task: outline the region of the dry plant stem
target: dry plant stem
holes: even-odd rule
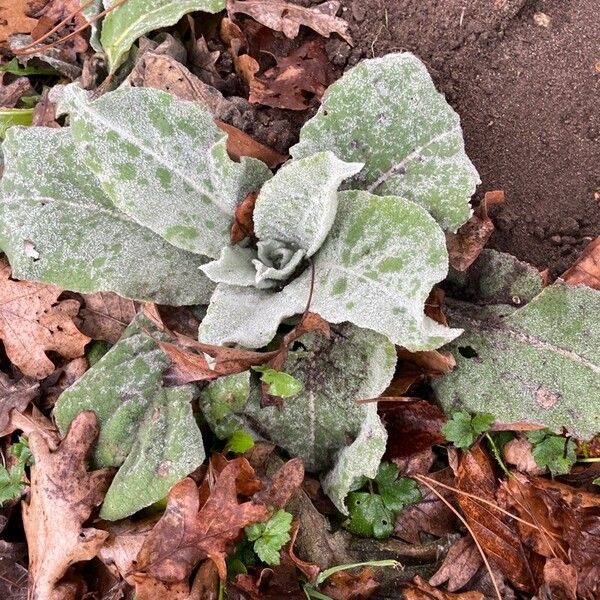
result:
[[[49,44],[39,47],[34,47],[42,41],[46,39],[64,23],[66,22],[91,3],[90,1],[84,5],[77,11],[57,25],[55,28],[38,39],[23,47],[13,51],[14,56],[23,56],[40,53],[50,49],[70,39],[85,30],[92,24],[119,6],[125,3],[128,0],[117,0],[112,6],[97,14],[84,25],[79,27],[69,34],[64,37]]]
[[[494,508],[513,519],[527,526],[542,532],[545,530],[538,525],[525,520],[515,515],[490,501],[459,489],[442,483],[423,475],[419,475],[419,477],[433,484],[453,492],[470,498]],[[547,532],[545,533],[560,540],[560,536],[551,532]]]
[[[489,573],[498,600],[503,600],[497,583],[486,555],[472,529],[463,516],[430,484],[425,480],[428,479],[420,475],[416,475],[415,478],[428,488],[451,510],[464,525],[474,541]]]

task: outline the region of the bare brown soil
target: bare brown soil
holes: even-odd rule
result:
[[[555,277],[572,264],[588,241],[600,234],[600,10],[597,0],[343,0],[342,17],[350,21],[356,48],[344,56],[351,62],[396,51],[412,51],[425,61],[439,88],[462,117],[467,150],[482,176],[479,197],[487,190],[504,189],[508,200],[493,213],[497,228],[490,245],[550,271]]]

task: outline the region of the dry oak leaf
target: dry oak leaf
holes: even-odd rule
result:
[[[373,577],[373,570],[370,568],[365,568],[356,573],[350,573],[346,571],[340,571],[335,573],[326,580],[322,590],[325,595],[330,597],[335,600],[365,600],[371,597],[379,588],[379,584]]]
[[[39,383],[36,381],[27,377],[23,377],[18,380],[14,380],[4,373],[0,371],[0,431],[4,430],[8,424],[11,410],[14,409],[19,412],[25,410],[29,404],[38,394]]]
[[[452,544],[447,553],[442,564],[435,574],[429,579],[429,584],[436,587],[447,582],[448,591],[453,592],[457,591],[464,587],[478,571],[483,564],[482,558],[472,538],[468,536],[461,538]]]
[[[484,595],[479,592],[465,592],[457,594],[438,589],[430,585],[419,576],[416,576],[412,585],[403,591],[405,600],[485,600]]]
[[[98,292],[91,294],[82,294],[84,305],[79,312],[81,323],[79,327],[84,334],[95,340],[104,340],[114,345],[135,316],[139,305],[132,300],[126,299],[112,292]]]
[[[188,477],[174,486],[169,494],[166,511],[146,540],[137,557],[138,572],[147,574],[163,582],[179,582],[186,581],[197,564],[204,558],[209,558],[216,563],[222,581],[226,576],[225,557],[229,548],[247,525],[268,520],[270,513],[266,506],[249,501],[238,504],[236,480],[245,476],[251,476],[253,471],[245,459],[235,459],[227,464],[218,476],[206,502],[200,506],[199,492],[195,482]],[[242,472],[249,469],[248,473]]]
[[[582,254],[572,267],[565,272],[560,278],[570,285],[586,285],[595,289],[600,290],[600,236],[587,245],[583,250]]]
[[[10,415],[5,427],[0,432],[0,438],[6,436],[10,435],[16,431],[22,431],[27,438],[34,432],[41,437],[49,448],[53,451],[57,448],[60,442],[60,437],[54,424],[40,411],[34,405],[21,413],[14,409],[10,411]]]
[[[304,478],[304,466],[301,458],[296,457],[283,464],[270,478],[264,485],[262,489],[252,496],[255,503],[262,504],[275,509],[281,509],[285,507],[297,491],[301,488]]]
[[[335,16],[340,4],[336,1],[330,1],[316,7],[306,8],[281,0],[228,0],[227,9],[229,16],[238,13],[243,13],[269,28],[281,32],[290,39],[297,37],[301,26],[306,26],[312,29],[324,37],[329,37],[331,33],[336,33],[345,40],[348,44],[352,45],[352,41],[348,33],[349,24],[342,19]]]
[[[462,494],[457,494],[457,499],[469,525],[490,562],[518,589],[531,592],[535,590],[535,583],[528,558],[518,531],[504,514],[490,506]],[[456,487],[463,491],[493,503],[497,503],[496,496],[498,485],[493,462],[479,443],[468,452],[462,452],[456,470]]]
[[[276,57],[277,64],[258,77],[254,77],[250,82],[250,102],[265,105],[276,108],[301,111],[308,108],[312,98],[320,99],[333,79],[329,60],[320,39],[307,42],[284,58]]]
[[[56,301],[63,291],[56,287],[38,283],[10,280],[11,270],[7,260],[4,258],[0,260],[0,338],[3,342],[9,360],[19,368],[25,375],[37,379],[42,379],[52,373],[55,367],[44,351],[55,351],[66,358],[73,359],[83,355],[85,346],[91,339],[76,328],[72,318],[77,312],[80,304],[73,300]]]
[[[567,564],[558,558],[552,558],[546,561],[543,571],[543,582],[535,597],[531,600],[577,600],[577,573],[576,568],[572,565]]]
[[[107,469],[90,472],[86,471],[86,457],[99,432],[95,414],[86,410],[75,418],[65,438],[55,452],[51,452],[43,438],[38,433],[32,432],[29,439],[31,449],[35,462],[31,469],[31,489],[29,501],[23,503],[23,522],[29,550],[30,564],[30,600],[66,600],[59,583],[69,567],[77,562],[91,560],[97,553],[109,534],[98,529],[83,527],[93,509],[101,503],[110,482],[112,471]]]

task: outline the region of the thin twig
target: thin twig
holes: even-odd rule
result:
[[[83,25],[79,27],[69,34],[49,44],[38,47],[34,47],[42,40],[46,39],[50,34],[50,32],[40,38],[21,48],[15,49],[12,51],[15,56],[22,56],[41,53],[46,51],[62,43],[67,41],[88,28],[92,24],[126,2],[128,0],[117,0],[113,5],[93,17]]]
[[[424,477],[420,475],[416,475],[415,478],[428,488],[451,510],[464,525],[474,541],[488,571],[498,600],[503,600],[499,588],[492,570],[486,555],[474,532],[463,516],[432,486],[426,481]]]

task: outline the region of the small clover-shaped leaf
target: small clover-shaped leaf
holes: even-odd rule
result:
[[[399,473],[397,466],[390,462],[382,462],[374,481],[377,485],[378,492],[387,508],[394,512],[400,512],[408,505],[417,503],[421,500],[422,495],[414,479],[407,477],[398,477]]]
[[[348,496],[347,502],[350,518],[346,521],[345,526],[348,530],[357,535],[365,537],[373,537],[377,539],[386,539],[393,533],[395,520],[395,513],[387,507],[383,501],[382,497],[378,494],[366,492],[351,492]]]
[[[280,551],[285,544],[291,540],[290,531],[293,519],[293,515],[280,508],[267,522],[254,524],[246,527],[245,531],[247,539],[253,543],[253,548],[260,560],[269,565],[275,566],[280,564]]]
[[[493,415],[487,414],[477,414],[473,416],[466,412],[460,411],[453,414],[451,418],[442,428],[442,432],[446,439],[451,442],[458,448],[465,450],[469,448],[475,441],[480,434],[488,430],[495,419]]]
[[[577,443],[572,439],[557,435],[547,430],[530,431],[526,435],[527,439],[533,444],[532,452],[535,462],[540,468],[547,469],[554,475],[563,475],[568,474],[575,463],[577,459]]]

